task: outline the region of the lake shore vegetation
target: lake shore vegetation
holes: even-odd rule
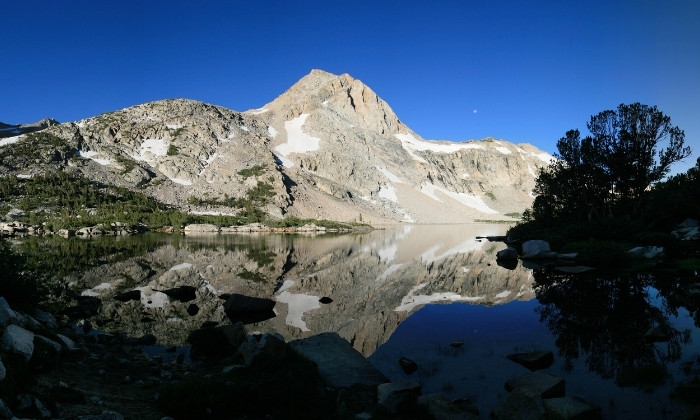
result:
[[[606,265],[624,260],[626,251],[633,246],[662,246],[669,253],[683,256],[690,252],[687,246],[670,233],[685,219],[700,219],[700,160],[688,171],[665,179],[674,164],[690,156],[692,150],[684,144],[684,131],[671,124],[670,118],[654,107],[636,103],[628,105],[622,104],[615,110],[607,110],[591,117],[587,125],[590,135],[582,138],[579,130],[570,130],[558,141],[556,157],[549,166],[539,171],[534,192],[536,196],[532,207],[523,213],[522,221],[508,231],[511,239],[544,239],[554,248],[565,252],[580,251],[589,262],[596,262]]]

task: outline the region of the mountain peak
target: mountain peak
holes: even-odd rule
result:
[[[406,132],[407,128],[400,121],[388,104],[383,100],[370,88],[361,81],[345,73],[341,75],[336,75],[322,70],[314,69],[272,102],[263,107],[282,114],[285,120],[290,120],[302,114],[311,114],[317,112],[330,112],[346,120],[350,125],[358,125],[380,133],[391,133]]]

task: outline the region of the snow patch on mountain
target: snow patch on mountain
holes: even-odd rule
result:
[[[285,167],[289,167],[293,166],[293,162],[288,158],[291,153],[305,153],[320,149],[320,139],[310,136],[303,132],[302,128],[309,114],[303,114],[298,117],[284,123],[285,129],[287,136],[287,142],[279,145],[275,148],[281,155],[281,159]]]
[[[186,186],[192,185],[192,181],[190,180],[185,179],[181,178],[168,178],[174,183]]]
[[[141,145],[137,155],[131,157],[137,160],[141,161],[145,161],[151,163],[154,157],[161,157],[166,156],[169,144],[165,140],[161,139],[144,139]]]
[[[246,114],[257,115],[265,113],[269,111],[267,108],[257,108],[259,109],[254,109],[246,111],[245,112]]]
[[[397,176],[384,167],[379,167],[377,168],[390,182],[397,183],[403,183],[403,181]]]
[[[398,202],[398,198],[396,192],[396,190],[390,184],[386,184],[388,185],[381,186],[377,195],[381,198],[394,202]]]
[[[10,137],[0,140],[0,146],[3,146],[15,143],[19,141],[22,136],[20,135],[21,136],[16,136]]]

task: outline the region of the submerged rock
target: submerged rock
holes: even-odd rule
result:
[[[402,357],[398,359],[398,363],[404,372],[409,375],[413,374],[414,372],[418,370],[418,366],[416,362],[410,359],[405,357]]]
[[[542,398],[552,398],[565,396],[565,380],[545,372],[531,372],[516,378],[508,380],[505,385],[505,389],[510,392],[521,387],[527,387],[539,393]]]
[[[532,371],[549,368],[553,364],[554,358],[552,351],[532,351],[534,352],[522,353],[517,353],[506,355],[507,358],[523,366]]]
[[[498,260],[517,260],[518,258],[518,253],[516,249],[512,247],[506,247],[508,248],[498,251],[496,255]]]

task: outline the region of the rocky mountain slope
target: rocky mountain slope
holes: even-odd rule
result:
[[[223,205],[226,199],[241,197],[261,183],[276,193],[265,209],[273,217],[292,216],[375,223],[443,223],[470,222],[476,219],[508,219],[507,213],[520,213],[531,204],[536,170],[550,161],[551,156],[528,144],[515,145],[509,142],[492,139],[459,143],[426,141],[401,122],[388,105],[367,86],[346,74],[338,76],[315,69],[273,101],[258,109],[240,112],[191,100],[177,99],[152,102],[78,121],[50,127],[45,131],[69,142],[78,157],[55,162],[65,170],[79,172],[94,180],[140,190],[161,201],[194,212],[233,214],[237,210]],[[15,175],[28,176],[45,169],[31,162],[14,169]],[[0,146],[23,141],[23,135],[0,140]]]

